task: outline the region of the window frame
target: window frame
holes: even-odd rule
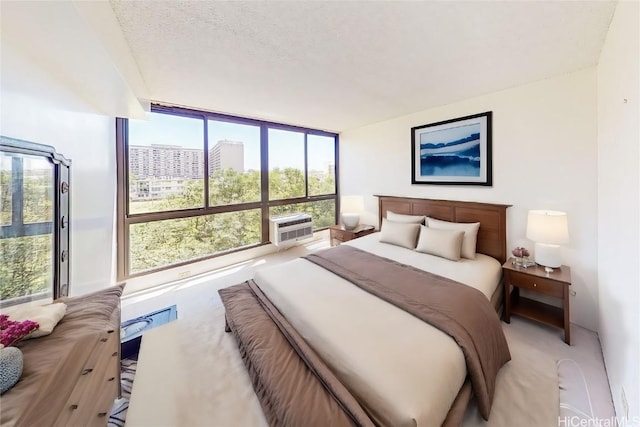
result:
[[[18,237],[44,235],[51,233],[53,242],[52,247],[52,296],[54,300],[68,295],[70,286],[70,174],[71,160],[58,153],[52,146],[17,139],[4,136],[0,136],[1,148],[4,152],[45,158],[51,165],[53,178],[52,183],[52,221],[33,223],[24,223],[23,210],[24,181],[22,165],[17,173],[18,177],[14,176],[15,172],[12,168],[12,224],[0,226],[0,238]],[[23,303],[40,299],[36,293],[3,301],[0,306],[5,306]]]
[[[128,118],[116,118],[117,203],[117,280],[120,281],[153,273],[269,244],[269,207],[325,200],[335,200],[335,224],[339,217],[339,137],[337,133],[303,127],[181,107],[170,106],[153,103],[150,112],[200,119],[203,121],[204,178],[204,205],[200,208],[129,214],[129,163]],[[262,218],[262,230],[260,243],[227,250],[134,273],[130,272],[129,257],[130,253],[129,228],[132,224],[242,211],[261,208]],[[260,201],[210,206],[209,181],[209,157],[208,120],[222,121],[245,125],[258,126],[260,130]],[[305,196],[269,201],[269,176],[268,133],[269,129],[274,129],[304,133],[305,155],[304,164]],[[334,193],[309,197],[308,165],[308,134],[334,138]],[[314,230],[319,231],[329,227],[322,227]]]

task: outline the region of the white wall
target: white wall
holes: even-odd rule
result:
[[[71,175],[71,295],[77,295],[115,283],[115,202],[116,184],[115,139],[115,116],[143,118],[146,103],[139,100],[148,98],[148,92],[109,3],[68,1],[64,2],[2,2],[0,17],[0,134],[54,146],[59,152],[72,160]]]
[[[0,88],[0,134],[11,137],[54,146],[59,153],[72,160],[71,173],[71,233],[70,254],[71,271],[70,294],[77,295],[92,291],[114,283],[114,231],[116,178],[115,169],[115,122],[113,117],[92,113],[93,108],[82,99],[58,84],[51,76],[11,46],[3,42],[2,49],[2,76]]]
[[[625,416],[621,394],[623,386],[629,405],[629,416],[635,417],[635,423],[640,423],[640,290],[640,226],[640,148],[639,118],[640,72],[639,60],[640,46],[640,10],[638,2],[619,2],[600,59],[597,72],[598,107],[598,269],[600,314],[599,319],[599,332],[617,416]]]
[[[553,209],[568,212],[571,241],[563,250],[564,263],[572,268],[572,289],[578,293],[571,300],[571,320],[594,331],[597,327],[597,219],[596,215],[597,201],[597,139],[596,70],[592,68],[570,74],[514,88],[343,132],[340,136],[340,182],[342,194],[365,194],[367,213],[361,221],[377,225],[377,201],[372,195],[376,194],[503,203],[513,205],[507,212],[509,249],[526,242],[532,248],[533,244],[524,239],[528,209]],[[493,187],[411,185],[411,127],[478,113],[493,111]]]

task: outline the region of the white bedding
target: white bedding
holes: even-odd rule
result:
[[[254,280],[270,299],[362,403],[371,411],[374,418],[394,426],[440,426],[467,375],[463,354],[452,338],[430,325],[362,290],[343,279],[304,259],[298,259],[257,272]],[[352,246],[459,281],[477,288],[490,298],[500,278],[500,264],[495,260],[481,255],[475,261],[465,260],[455,262],[379,242],[377,233],[348,243]]]
[[[490,300],[501,279],[502,271],[501,264],[494,258],[477,252],[475,260],[461,258],[458,262],[392,245],[379,242],[379,233],[374,233],[367,236],[343,243],[366,251],[382,257],[388,258],[459,282],[478,289]]]

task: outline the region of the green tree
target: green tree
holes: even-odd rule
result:
[[[52,282],[52,239],[50,235],[17,237],[0,239],[0,257],[2,261],[0,265],[0,299],[4,300],[37,293],[49,290]]]
[[[287,168],[283,169],[275,168],[269,172],[269,192],[271,200],[278,200],[305,196],[305,184],[304,175],[301,170],[293,168]]]
[[[260,243],[262,238],[262,218],[260,209],[241,211],[135,224],[130,227],[130,264],[133,273],[250,245]],[[232,169],[214,172],[209,179],[210,205],[216,206],[248,202],[260,201],[260,171],[249,171],[240,173]],[[272,200],[304,196],[305,192],[304,173],[298,169],[286,168],[273,170],[269,172],[270,190],[276,189],[276,193],[271,195]],[[306,212],[313,216],[315,228],[325,227],[335,223],[335,204],[333,200],[327,200],[274,207],[270,209],[270,214],[278,215],[296,212]],[[202,203],[204,197],[203,180],[188,180],[181,194],[171,196],[154,202],[154,211],[164,211],[186,209]],[[335,190],[335,178],[331,175],[323,180],[315,178],[309,180],[310,190],[319,194],[332,194]],[[149,203],[151,202],[131,202],[132,208],[137,203]]]
[[[51,289],[53,276],[52,257],[52,232],[43,235],[29,236],[6,237],[0,238],[0,299],[5,300],[47,291]],[[36,161],[35,168],[24,167],[21,194],[23,200],[22,223],[26,224],[51,222],[53,218],[52,177],[51,169],[43,168]],[[0,223],[4,226],[22,226],[14,223],[12,207],[12,170],[2,170],[0,174]]]
[[[233,169],[228,168],[224,170],[214,172],[210,178],[209,183],[210,205],[216,206],[248,202],[255,202],[260,201],[261,195],[260,172],[252,170],[244,173],[240,173]]]
[[[336,190],[335,187],[335,177],[333,173],[332,173],[325,176],[319,175],[324,177],[322,179],[317,175],[310,174],[309,179],[309,195],[314,196],[319,195],[334,194]]]
[[[0,225],[6,225],[11,224],[12,206],[12,182],[11,171],[0,171]]]

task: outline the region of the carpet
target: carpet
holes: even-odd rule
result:
[[[107,425],[109,427],[123,427],[125,424],[126,417],[129,406],[130,397],[138,362],[137,355],[121,360],[121,399],[115,399]]]

